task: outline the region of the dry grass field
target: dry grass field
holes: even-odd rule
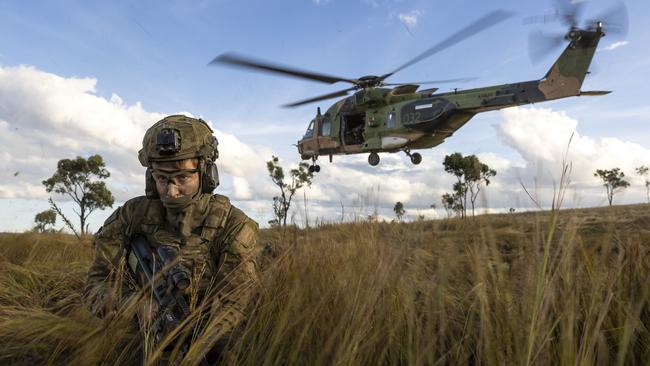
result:
[[[496,365],[650,365],[650,205],[637,205],[588,209],[484,216],[466,220],[455,219],[404,223],[360,223],[323,225],[312,229],[263,230],[261,240],[268,248],[263,259],[262,285],[246,322],[228,346],[228,362],[239,365],[446,365],[467,364]],[[79,298],[92,253],[89,239],[83,243],[63,234],[0,234],[0,364],[33,365],[136,364],[142,341],[133,329],[133,312],[126,311],[106,320],[94,319],[82,306]],[[145,351],[147,364],[155,364],[157,353]],[[192,347],[190,354],[200,353],[200,347]]]

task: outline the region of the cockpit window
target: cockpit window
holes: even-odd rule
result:
[[[312,120],[309,125],[307,131],[305,133],[304,137],[307,138],[312,137],[313,135],[313,129],[314,121]]]

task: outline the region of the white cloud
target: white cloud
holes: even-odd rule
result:
[[[47,196],[40,182],[52,174],[59,159],[98,153],[104,156],[112,175],[108,185],[120,202],[143,193],[143,169],[136,159],[145,129],[166,114],[146,110],[140,103],[127,104],[117,93],[106,99],[96,93],[97,80],[92,78],[62,77],[26,66],[0,68],[0,198],[8,201],[24,198],[37,198],[44,201]],[[634,184],[627,192],[629,202],[638,202],[646,197],[641,178],[634,176],[634,168],[644,164],[650,166],[650,149],[612,137],[591,138],[578,133],[578,121],[564,113],[542,108],[512,108],[501,111],[502,121],[496,131],[505,143],[515,149],[521,157],[512,157],[487,151],[477,151],[479,158],[498,171],[480,202],[499,211],[512,206],[518,210],[532,206],[519,185],[520,180],[528,184],[538,181],[540,195],[546,199],[552,194],[552,184],[557,178],[569,137],[574,134],[568,157],[573,165],[572,180],[581,204],[602,204],[604,198],[599,181],[592,176],[594,169],[620,167]],[[420,165],[413,166],[402,153],[382,153],[380,166],[369,167],[366,154],[333,157],[335,163],[329,164],[326,158],[320,159],[321,171],[306,192],[309,218],[312,223],[316,220],[339,221],[342,214],[346,220],[364,218],[377,212],[383,218],[393,218],[392,207],[397,200],[404,203],[410,217],[415,218],[420,214],[430,217],[443,212],[430,209],[431,203],[440,206],[440,196],[451,189],[453,178],[442,169],[447,144],[437,148],[418,151],[425,157]],[[265,163],[274,152],[270,147],[246,145],[234,135],[214,130],[219,141],[220,157],[218,164],[223,183],[220,191],[230,196],[236,204],[263,224],[271,217],[271,198],[280,192],[268,178]],[[298,223],[304,216],[303,192],[299,191],[294,198],[293,215]],[[286,172],[297,165],[297,155],[279,159]]]
[[[398,18],[403,24],[409,28],[411,28],[417,25],[419,17],[423,15],[423,11],[418,10],[414,10],[406,13],[400,13],[398,14]]]
[[[514,191],[520,179],[530,185],[535,180],[546,192],[546,200],[550,199],[553,184],[558,182],[565,154],[571,166],[571,182],[579,203],[593,205],[602,204],[601,182],[592,176],[596,169],[610,169],[619,167],[634,185],[627,192],[636,196],[640,187],[641,178],[634,175],[635,167],[650,164],[650,149],[634,143],[611,137],[594,138],[580,135],[577,128],[579,122],[564,113],[545,108],[519,108],[515,107],[500,111],[504,121],[498,126],[498,133],[504,142],[518,151],[524,161],[511,169],[509,175],[510,182],[500,181]]]
[[[250,186],[247,180],[241,177],[233,177],[233,199],[249,199],[253,197],[251,191]]]
[[[142,174],[133,174],[139,170],[137,161],[132,154],[138,149],[144,129],[163,114],[146,112],[140,104],[125,105],[119,96],[114,95],[108,100],[96,95],[96,79],[71,77],[67,78],[45,72],[29,66],[0,67],[0,139],[3,157],[0,169],[3,176],[10,172],[21,172],[17,176],[4,179],[0,198],[15,197],[43,197],[47,195],[39,182],[52,174],[59,159],[100,153],[105,159],[113,175],[112,182],[117,182],[115,193],[120,198],[120,193],[142,184]]]
[[[616,198],[615,202],[640,202],[645,196],[641,179],[634,174],[634,168],[643,164],[650,165],[650,150],[642,146],[611,137],[594,138],[578,133],[578,121],[564,112],[543,108],[510,108],[500,112],[503,121],[497,126],[497,133],[506,144],[516,150],[521,157],[503,155],[492,152],[476,152],[479,159],[498,171],[479,199],[477,212],[506,212],[511,206],[518,211],[530,209],[533,205],[521,186],[521,181],[544,207],[549,207],[562,167],[562,161],[569,139],[573,135],[567,160],[572,164],[571,183],[564,207],[606,204],[601,184],[593,175],[595,169],[620,167],[634,185]],[[423,163],[415,167],[401,154],[380,154],[382,162],[376,167],[369,167],[366,154],[334,157],[334,165],[321,160],[322,171],[316,176],[314,185],[308,191],[310,222],[317,217],[332,221],[339,221],[343,210],[346,220],[365,218],[377,211],[382,218],[393,219],[392,208],[396,201],[404,202],[408,219],[416,219],[420,213],[428,217],[444,214],[440,202],[441,195],[451,190],[454,179],[442,169],[442,161],[449,152],[444,144],[438,148],[418,151],[424,155]],[[301,195],[294,210],[298,223],[304,215]],[[437,210],[430,209],[430,204],[437,204]]]
[[[608,45],[603,48],[604,51],[611,51],[624,46],[628,45],[630,43],[627,41],[617,41],[619,42],[615,42]]]
[[[103,156],[112,175],[109,181],[109,187],[119,201],[143,194],[144,170],[138,163],[137,156],[145,130],[156,121],[163,118],[166,114],[146,111],[139,102],[128,106],[117,93],[106,99],[96,94],[97,80],[93,78],[63,77],[28,66],[0,67],[0,175],[0,198],[43,198],[48,196],[40,182],[54,172],[57,161],[63,158],[73,158],[78,155],[85,157],[97,153]],[[255,150],[239,141],[237,137],[215,130],[220,143],[221,158],[218,162],[220,172],[234,177],[233,191],[237,199],[248,199],[256,195],[256,188],[270,190],[263,184],[249,185],[248,179],[260,180],[259,171],[265,172],[264,157],[272,155],[268,149]]]

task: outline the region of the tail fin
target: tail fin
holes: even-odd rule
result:
[[[539,88],[544,94],[547,100],[580,95],[580,90],[600,39],[604,34],[601,29],[590,31],[572,29],[567,36],[571,41],[563,52],[544,77],[539,84]]]

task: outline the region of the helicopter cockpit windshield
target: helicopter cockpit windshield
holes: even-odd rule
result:
[[[314,121],[312,120],[309,125],[305,133],[304,138],[311,138],[313,135],[313,131]]]

